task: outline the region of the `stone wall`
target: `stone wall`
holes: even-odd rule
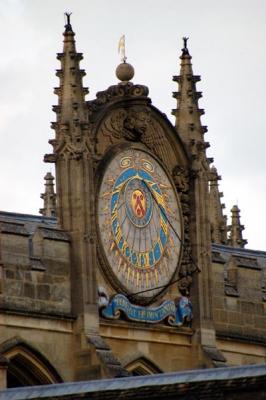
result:
[[[191,342],[193,333],[192,329],[185,327],[174,328],[161,325],[154,325],[149,324],[120,321],[110,321],[106,322],[102,318],[100,328],[100,334],[109,345],[115,355],[126,369],[131,362],[143,361],[148,363],[152,362],[157,367],[159,371],[166,372],[196,368],[198,360],[194,356],[192,343]]]
[[[3,276],[1,300],[1,309],[31,313],[38,313],[58,315],[62,316],[71,314],[70,276],[70,265],[69,242],[68,236],[63,232],[53,226],[47,226],[43,224],[35,225],[18,221],[3,221],[1,224],[1,244],[2,252]]]
[[[248,250],[240,252],[234,249],[235,252],[221,251],[213,251],[213,267],[214,291],[213,296],[214,318],[217,338],[220,340],[220,346],[227,355],[229,363],[236,364],[242,364],[266,361],[265,349],[266,339],[266,323],[265,312],[266,308],[265,293],[265,282],[266,260],[265,254],[257,254]],[[238,356],[232,353],[243,353],[242,357]],[[228,342],[234,343],[233,349]]]

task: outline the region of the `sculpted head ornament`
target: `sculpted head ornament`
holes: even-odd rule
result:
[[[148,108],[144,107],[136,107],[129,110],[126,117],[124,121],[123,128],[124,137],[129,140],[136,141],[140,140],[143,134],[145,134],[150,122],[150,111]]]

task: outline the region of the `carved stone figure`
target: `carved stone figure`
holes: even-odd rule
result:
[[[173,171],[173,177],[176,188],[178,192],[186,193],[187,192],[189,187],[188,184],[188,175],[185,170],[182,166],[176,166]]]
[[[123,130],[123,135],[126,139],[134,141],[139,141],[144,133],[145,133],[147,129],[150,122],[150,112],[148,108],[140,107],[136,106],[128,111],[127,115],[124,121]]]

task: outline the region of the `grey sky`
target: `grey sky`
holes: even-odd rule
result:
[[[45,0],[0,0],[1,55],[0,60],[0,175],[1,187],[0,210],[36,213],[43,204],[39,196],[43,189],[43,177],[52,167],[42,162],[44,153],[52,151],[47,139],[54,137],[49,123],[55,119],[50,107],[58,101],[52,90],[59,83],[53,71],[60,66],[55,53],[62,51],[63,12],[73,11],[72,22],[73,28],[76,33],[77,49],[85,54],[82,66],[88,72],[83,84],[90,87],[89,99],[93,98],[96,92],[116,83],[114,72],[118,62],[117,46],[120,35],[125,34],[128,60],[136,68],[134,82],[146,84],[149,88],[153,104],[167,114],[172,121],[171,109],[175,107],[175,100],[170,96],[177,88],[171,77],[179,73],[179,59],[183,36],[190,36],[188,46],[192,55],[194,73],[201,75],[202,79],[197,88],[204,93],[199,105],[206,110],[202,122],[210,128],[205,138],[212,144],[207,154],[214,159],[214,163],[223,179],[220,183],[220,189],[225,194],[226,214],[230,217],[230,209],[236,202],[241,210],[242,222],[246,227],[244,237],[248,239],[250,248],[266,249],[264,230],[266,223],[264,200],[266,196],[265,172],[266,156],[265,96],[266,48],[266,0],[222,0],[192,0],[188,2],[176,0]]]

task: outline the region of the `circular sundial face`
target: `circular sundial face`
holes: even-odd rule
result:
[[[114,156],[105,170],[99,192],[98,209],[98,223],[101,242],[108,264],[109,271],[123,290],[130,294],[138,293],[137,298],[147,299],[159,293],[170,281],[178,265],[180,255],[182,230],[181,225],[181,216],[179,204],[175,190],[166,173],[159,163],[147,153],[141,150],[127,149]]]

